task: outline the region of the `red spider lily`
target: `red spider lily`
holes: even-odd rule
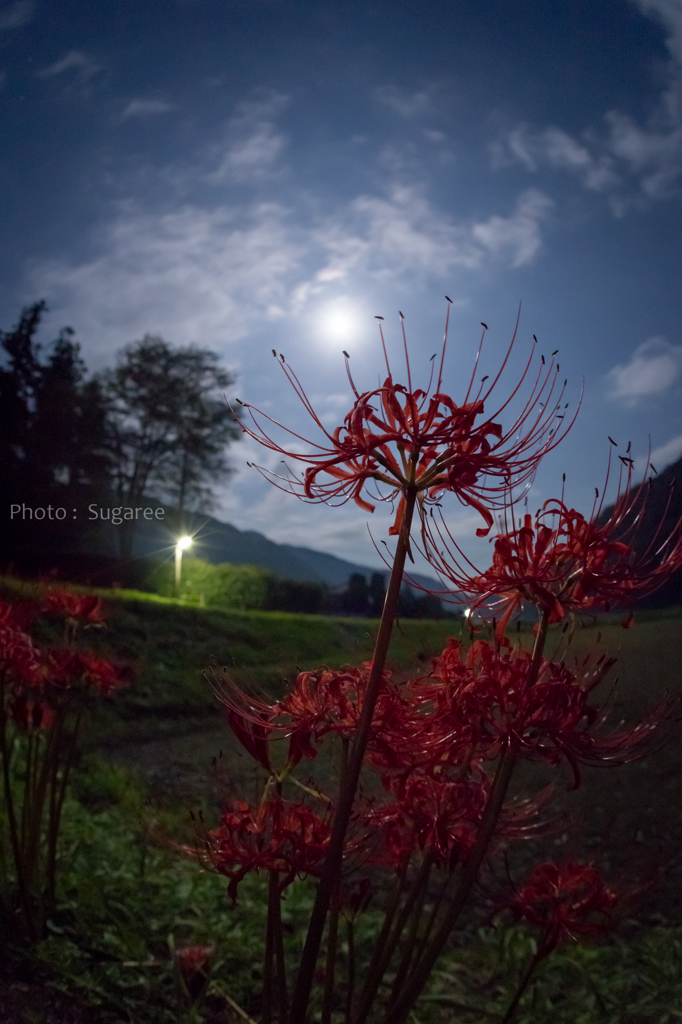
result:
[[[82,620],[91,624],[102,625],[104,621],[102,613],[102,604],[100,598],[92,595],[78,594],[64,589],[50,591],[43,599],[41,603],[41,611],[47,615],[61,616],[76,620]]]
[[[232,731],[244,747],[251,755],[270,775],[273,771],[270,756],[270,750],[268,740],[274,729],[273,725],[266,721],[258,722],[239,713],[235,708],[228,707],[226,714],[227,721]]]
[[[450,870],[468,855],[475,843],[492,784],[488,775],[476,763],[450,773],[442,765],[433,770],[422,766],[403,777],[385,777],[385,783],[396,795],[396,801],[372,806],[363,821],[370,835],[380,834],[380,845],[371,862],[387,865],[400,872],[415,850],[427,851],[435,864]],[[505,807],[497,829],[498,837],[529,839],[556,832],[557,821],[539,821],[536,816],[552,794],[554,786],[549,786],[530,798],[517,798]]]
[[[43,676],[46,683],[60,690],[67,690],[80,683],[92,686],[101,696],[109,696],[113,690],[127,684],[127,673],[113,665],[108,661],[88,651],[74,652],[59,648],[46,652],[43,664]]]
[[[450,869],[468,853],[475,843],[478,828],[489,794],[490,780],[484,772],[475,769],[462,778],[452,779],[441,773],[435,774],[420,770],[410,774],[401,784],[399,800],[372,808],[367,820],[373,831],[377,829],[382,838],[380,862],[389,864],[399,871],[416,848],[427,851],[435,863]]]
[[[226,709],[225,714],[228,725],[241,744],[254,759],[270,775],[274,774],[270,745],[272,741],[282,738],[282,731],[276,728],[276,703],[269,700],[266,694],[253,687],[248,690],[243,689],[232,679],[227,669],[214,663],[207,675],[217,698]],[[289,769],[294,767],[301,755],[293,756],[291,752],[287,766]]]
[[[228,894],[236,901],[239,884],[249,872],[262,870],[279,872],[283,876],[280,883],[281,890],[287,887],[297,875],[317,874],[325,858],[329,836],[329,823],[304,805],[287,803],[276,797],[263,802],[256,811],[243,802],[236,802],[223,814],[219,828],[208,832],[202,851],[184,850],[199,856],[201,861],[229,878]]]
[[[192,945],[175,949],[174,958],[184,975],[189,979],[193,978],[197,973],[203,973],[215,951],[215,946],[208,947]]]
[[[273,713],[283,717],[285,724],[279,726],[291,737],[292,747],[307,757],[316,757],[316,751],[311,741],[318,743],[327,733],[336,733],[351,739],[359,720],[371,670],[371,663],[365,662],[360,668],[348,666],[338,670],[323,669],[299,674],[292,692],[274,707]],[[404,736],[409,716],[408,703],[391,680],[391,673],[385,669],[382,676],[382,684],[372,718],[372,732],[368,746],[369,752],[380,750],[391,756],[391,738],[395,735]]]
[[[40,672],[40,655],[27,633],[13,623],[10,606],[0,604],[0,679],[14,687],[32,686],[38,684]]]
[[[464,556],[445,525],[426,528],[425,537],[429,559],[439,573],[467,593],[481,596],[473,603],[475,608],[488,601],[491,596],[499,595],[503,612],[496,631],[499,640],[503,635],[511,617],[527,600],[549,615],[549,622],[561,621],[566,612],[628,604],[655,591],[682,565],[682,520],[676,523],[668,535],[662,538],[658,528],[644,550],[637,551],[635,545],[647,504],[648,488],[643,485],[634,490],[630,489],[630,467],[625,488],[619,496],[608,519],[600,522],[601,505],[595,503],[590,519],[556,499],[548,500],[534,517],[526,513],[522,527],[500,534],[495,538],[493,564],[487,571],[479,574],[469,562],[469,569],[463,566]],[[628,626],[633,623],[630,616],[622,625]],[[443,549],[446,534],[450,543]]]
[[[575,789],[580,785],[579,764],[620,764],[637,757],[641,748],[668,715],[670,706],[664,701],[643,721],[630,730],[620,730],[604,737],[593,734],[608,718],[608,709],[591,706],[588,702],[590,693],[604,678],[615,660],[603,656],[594,662],[587,658],[578,677],[565,666],[542,659],[536,684],[528,686],[532,654],[524,650],[497,650],[484,641],[475,641],[467,651],[459,641],[451,639],[442,655],[434,661],[432,676],[437,683],[422,689],[423,698],[432,701],[436,715],[449,724],[452,748],[456,757],[462,749],[474,750],[474,757],[495,758],[511,744],[522,757],[541,760],[557,766],[564,757],[572,767]]]
[[[309,501],[342,504],[352,498],[363,510],[374,512],[374,501],[399,502],[391,534],[400,533],[406,491],[418,491],[421,506],[436,502],[445,491],[453,492],[462,503],[479,511],[487,526],[476,532],[485,536],[494,522],[490,509],[503,507],[509,490],[531,478],[541,458],[567,433],[560,410],[564,389],[557,395],[558,365],[542,363],[525,404],[512,425],[506,431],[496,419],[518,393],[530,371],[532,353],[512,394],[493,414],[485,415],[485,404],[504,370],[516,337],[518,322],[507,354],[492,384],[485,387],[486,376],[477,388],[474,381],[480,349],[463,403],[459,405],[441,390],[449,319],[449,305],[436,389],[432,394],[433,368],[427,389],[413,389],[404,326],[403,330],[408,386],[394,383],[380,324],[381,337],[388,375],[381,387],[360,394],[345,362],[355,401],[342,426],[329,433],[317,416],[296,374],[280,355],[280,366],[312,419],[324,436],[324,443],[310,441],[247,404],[253,426],[241,424],[242,430],[267,448],[308,465],[303,481],[274,474],[261,467],[255,467],[276,485]],[[310,448],[308,452],[289,452],[268,434],[260,421],[265,420]],[[372,480],[376,484],[369,501],[363,495]],[[389,489],[381,492],[378,483]]]
[[[175,949],[173,955],[176,970],[179,975],[180,989],[192,1004],[196,1004],[205,993],[209,980],[211,959],[215,951],[215,946],[202,946],[192,945]]]
[[[22,600],[10,604],[0,599],[0,628],[5,627],[11,627],[26,631],[34,621],[38,609],[34,601],[28,600]]]
[[[619,897],[608,889],[597,870],[592,867],[576,864],[557,865],[552,863],[545,863],[535,867],[528,881],[521,891],[509,902],[508,907],[517,918],[528,921],[543,931],[543,939],[536,955],[536,961],[545,957],[566,937],[575,939],[580,935],[604,935],[610,924],[610,912]]]
[[[214,674],[214,687],[219,699],[226,707],[228,724],[241,744],[268,773],[274,774],[270,746],[272,741],[288,738],[289,744],[284,775],[304,757],[312,759],[317,755],[316,745],[331,732],[347,738],[353,737],[360,716],[371,670],[371,663],[367,662],[360,667],[347,666],[334,670],[325,668],[299,673],[292,691],[280,702],[269,702],[265,697],[245,692],[234,683],[225,669],[219,677]],[[369,751],[382,757],[381,764],[394,765],[400,748],[409,745],[413,736],[421,736],[423,722],[414,715],[419,713],[408,691],[400,691],[392,681],[391,672],[384,670],[382,677],[382,685],[374,712]]]

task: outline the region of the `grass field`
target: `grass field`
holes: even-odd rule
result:
[[[250,785],[251,771],[221,720],[217,702],[203,674],[212,658],[227,666],[238,681],[252,681],[278,696],[298,669],[359,662],[370,657],[376,622],[274,613],[231,613],[193,608],[134,592],[105,592],[107,629],[93,630],[87,640],[95,650],[133,665],[136,679],[89,718],[65,819],[61,913],[35,959],[22,967],[25,988],[12,975],[11,999],[0,1001],[0,1023],[124,1021],[143,1024],[183,1019],[174,1000],[167,941],[216,944],[215,985],[204,1019],[217,1022],[233,1019],[220,987],[257,1016],[258,952],[265,903],[259,880],[250,881],[237,908],[230,908],[223,879],[202,873],[167,850],[149,844],[144,822],[154,815],[168,835],[187,835],[190,808],[202,804],[207,814],[218,814],[218,794],[210,772],[211,760],[223,749],[224,783],[238,796]],[[476,1024],[499,1021],[530,946],[519,930],[490,931],[485,915],[508,870],[517,880],[542,857],[595,861],[614,885],[643,890],[625,906],[621,935],[602,947],[572,947],[546,964],[518,1024],[540,1024],[551,1017],[558,1024],[661,1024],[682,1019],[682,771],[682,712],[679,707],[667,730],[667,745],[643,760],[623,767],[585,769],[581,788],[569,793],[570,773],[562,775],[554,808],[564,818],[558,835],[509,848],[507,864],[486,877],[478,911],[469,922],[469,947],[447,961],[417,1015],[420,1023],[455,1020]],[[618,657],[612,719],[632,722],[667,691],[682,696],[681,661],[682,617],[678,609],[642,615],[633,630],[623,630],[617,622],[579,628],[564,653],[568,661],[581,658],[594,645]],[[461,627],[451,621],[403,621],[395,632],[389,660],[394,668],[409,672],[424,666]],[[310,888],[300,885],[287,903],[292,937],[297,935],[310,903]],[[530,792],[554,776],[538,765],[525,765],[514,783],[518,792]],[[9,580],[0,589],[22,589]],[[564,642],[556,631],[549,646]]]

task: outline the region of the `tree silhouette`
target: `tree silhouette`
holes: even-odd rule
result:
[[[372,573],[368,591],[368,601],[369,605],[368,612],[369,616],[373,618],[380,618],[382,612],[385,599],[386,589],[384,575],[381,573]]]
[[[364,616],[368,614],[369,608],[369,597],[366,577],[360,573],[353,573],[349,577],[344,602],[344,607],[347,614],[358,616]]]
[[[106,370],[99,376],[108,404],[109,451],[112,461],[117,498],[124,506],[137,506],[148,495],[173,504],[179,511],[180,527],[185,509],[208,511],[214,499],[212,486],[231,472],[224,452],[229,442],[241,436],[233,414],[225,401],[224,392],[234,384],[233,376],[218,365],[218,356],[213,352],[193,346],[174,348],[160,337],[147,335],[142,340],[123,349],[113,370]],[[129,557],[132,552],[135,522],[129,520],[119,531],[122,557]]]
[[[50,347],[47,362],[40,361],[41,346],[34,340],[47,305],[41,300],[22,310],[18,323],[11,332],[0,331],[0,343],[6,363],[0,369],[0,484],[7,499],[7,522],[0,547],[4,555],[14,557],[24,551],[53,551],[58,548],[73,547],[86,525],[83,518],[73,511],[97,499],[108,488],[108,463],[104,449],[104,408],[98,384],[85,379],[85,369],[72,329],[64,328]],[[34,516],[34,509],[45,510],[38,521]],[[59,518],[49,511],[50,506],[59,509]]]

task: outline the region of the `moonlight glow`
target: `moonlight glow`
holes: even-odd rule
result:
[[[361,328],[360,316],[355,307],[344,301],[337,301],[324,306],[319,312],[316,318],[315,329],[323,340],[332,343],[345,343],[353,341],[357,336]]]

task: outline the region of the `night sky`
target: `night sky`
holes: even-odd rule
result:
[[[47,343],[70,324],[91,371],[114,363],[115,351],[147,334],[214,349],[237,375],[236,395],[315,440],[316,434],[270,354],[283,351],[328,428],[338,425],[351,404],[341,349],[346,349],[360,390],[377,387],[383,365],[375,315],[383,315],[396,377],[404,376],[398,310],[404,312],[415,381],[427,383],[430,357],[441,345],[448,295],[453,300],[445,389],[462,402],[484,321],[489,328],[478,374],[500,365],[522,303],[517,347],[498,393],[517,379],[535,335],[544,354],[557,350],[572,410],[585,390],[579,417],[563,446],[547,458],[528,498],[533,507],[559,491],[566,472],[568,502],[589,512],[596,487],[602,488],[611,434],[623,454],[630,440],[641,474],[649,444],[659,472],[682,453],[682,0],[360,0],[15,0],[0,7],[0,327],[10,329],[23,306],[44,297],[50,307],[40,339]],[[246,439],[231,449],[236,472],[221,492],[216,514],[237,527],[377,566],[366,523],[380,541],[390,512],[306,505],[266,484],[246,460],[277,468],[279,460]],[[446,512],[456,537],[469,535],[481,520],[455,502]]]

